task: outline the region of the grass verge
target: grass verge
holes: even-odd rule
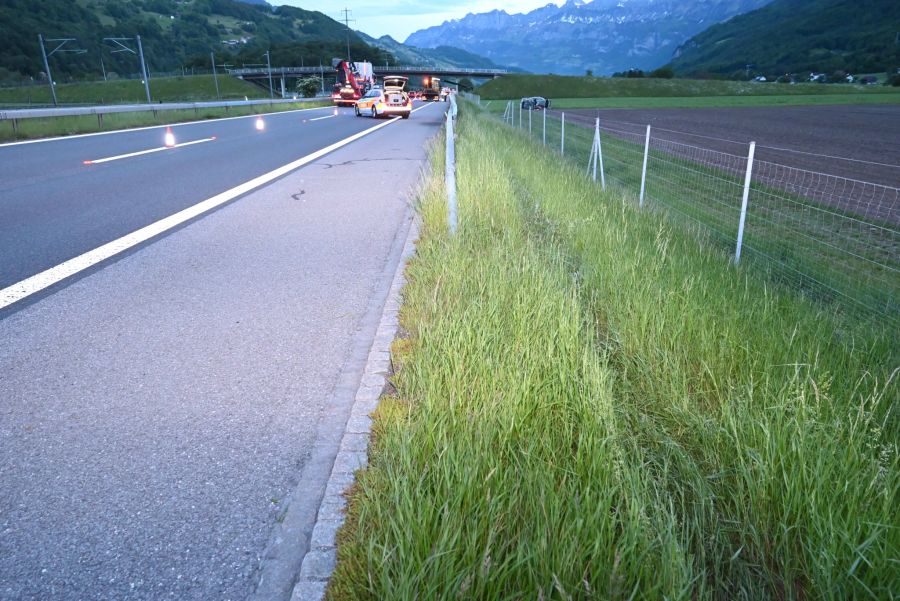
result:
[[[894,509],[898,502],[897,344],[892,332],[847,320],[733,268],[701,238],[586,182],[582,170],[543,161],[539,149],[487,119],[462,113],[458,151],[459,235],[448,238],[438,172],[422,195],[423,233],[410,270],[400,319],[410,338],[396,358],[398,396],[384,401],[375,418],[368,471],[360,473],[340,539],[338,566],[328,592],[331,599],[676,599],[893,598],[900,585],[900,535]]]
[[[56,87],[58,101],[62,104],[125,104],[146,102],[146,92],[141,79],[123,80],[61,84]],[[152,78],[149,83],[153,102],[188,102],[211,101],[217,99],[216,82],[212,75],[198,75],[194,76]],[[51,105],[52,99],[48,85],[0,88],[0,105],[23,107],[34,104],[42,106]],[[222,74],[217,77],[221,100],[262,99],[268,97],[268,90],[232,76]]]
[[[0,141],[10,141],[118,130],[144,126],[163,125],[208,119],[270,113],[327,106],[331,106],[330,101],[314,102],[271,104],[216,108],[207,108],[180,110],[147,111],[105,114],[101,118],[96,115],[73,116],[27,119],[19,120],[15,129],[11,121],[0,121]]]

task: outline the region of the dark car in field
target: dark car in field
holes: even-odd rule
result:
[[[525,97],[521,99],[521,108],[524,110],[542,110],[549,109],[551,105],[551,101],[546,98],[538,96],[533,96],[531,97]]]

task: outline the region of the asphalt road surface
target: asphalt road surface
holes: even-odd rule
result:
[[[362,373],[356,348],[371,336],[413,214],[409,201],[426,163],[425,145],[438,130],[444,105],[429,105],[404,122],[399,120],[171,232],[29,300],[12,305],[0,317],[0,597],[4,599],[247,599],[258,586],[261,564],[288,497],[295,489],[313,496],[325,483],[299,480],[319,438],[318,424],[346,420],[349,404],[335,400],[339,373]],[[0,288],[377,123],[330,109],[268,116],[264,133],[255,130],[253,118],[175,127],[179,142],[216,136],[217,140],[93,165],[83,162],[162,146],[160,129],[0,148]]]

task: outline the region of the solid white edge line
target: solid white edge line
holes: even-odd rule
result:
[[[97,159],[84,161],[84,165],[93,165],[147,154],[203,143],[216,140],[216,136],[208,138],[182,143],[169,147],[166,146],[119,155]]]
[[[144,131],[169,127],[179,127],[209,123],[251,118],[255,118],[261,115],[274,115],[328,109],[333,109],[333,106],[325,106],[303,109],[297,109],[232,117],[226,117],[160,125],[115,130],[72,135],[4,143],[0,144],[0,148],[22,145],[68,140],[90,137]]]
[[[237,197],[274,180],[327,154],[391,124],[400,119],[392,119],[339,141],[274,170],[246,182],[115,240],[12,285],[0,290],[0,310],[105,260],[178,226]]]
[[[337,116],[333,114],[332,115],[328,115],[326,116],[309,119],[310,122],[326,119],[333,118]]]

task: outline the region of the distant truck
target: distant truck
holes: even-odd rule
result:
[[[422,98],[426,101],[437,101],[441,99],[441,86],[439,78],[426,76],[423,83]]]
[[[355,106],[357,101],[361,98],[373,87],[375,82],[373,65],[368,62],[350,62],[340,59],[333,59],[333,66],[337,74],[337,81],[334,86],[332,94],[333,103],[337,106]]]

